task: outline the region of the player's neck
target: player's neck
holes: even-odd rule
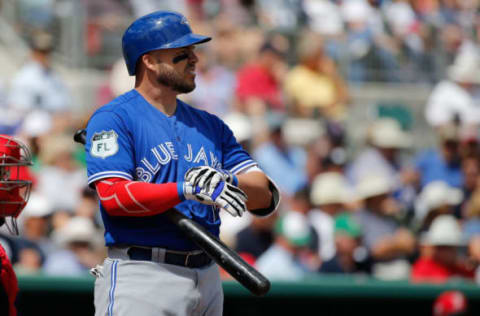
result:
[[[170,89],[160,89],[146,85],[140,85],[135,88],[150,104],[168,116],[175,114],[177,103],[176,98],[178,93]]]

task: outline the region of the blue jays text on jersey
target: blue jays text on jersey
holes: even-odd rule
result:
[[[178,100],[176,112],[171,116],[166,115],[147,102],[136,90],[131,90],[96,111],[92,116],[87,127],[87,142],[86,146],[88,181],[90,185],[101,179],[114,177],[154,183],[182,182],[187,170],[194,166],[207,165],[217,168],[223,168],[235,174],[256,165],[247,152],[238,144],[229,128],[217,117],[204,111],[196,109]],[[155,246],[178,250],[190,250],[198,248],[161,214],[149,217],[119,217],[111,216],[100,206],[105,229],[106,245],[119,245],[123,244],[134,245]],[[188,200],[178,204],[176,208],[199,223],[218,236],[220,222],[217,208]]]

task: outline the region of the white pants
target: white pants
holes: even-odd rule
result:
[[[221,316],[223,311],[223,292],[217,264],[212,264],[202,268],[196,269],[161,263],[113,258],[106,258],[102,266],[98,266],[94,270],[96,277],[94,294],[95,316],[129,316],[133,315],[150,316],[188,316],[192,315]]]

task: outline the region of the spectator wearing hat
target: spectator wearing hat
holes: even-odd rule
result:
[[[299,280],[305,277],[309,273],[317,271],[320,261],[314,252],[309,248],[312,241],[312,231],[307,219],[305,216],[298,212],[288,212],[277,220],[275,227],[275,240],[273,245],[257,259],[256,264],[257,269],[271,280]]]
[[[72,217],[65,226],[53,232],[52,235],[53,240],[58,244],[59,250],[48,256],[43,268],[44,273],[51,275],[68,275],[72,276],[79,275],[84,275],[93,267],[101,262],[103,258],[103,254],[99,251],[101,242],[101,236],[91,220],[84,217]]]
[[[362,235],[363,243],[372,259],[372,274],[376,277],[383,279],[400,279],[408,277],[410,265],[407,259],[414,253],[416,244],[414,236],[408,229],[401,227],[395,217],[400,212],[400,208],[392,197],[392,185],[388,178],[381,174],[373,173],[362,178],[356,188],[356,192],[359,198],[363,203],[363,208],[355,213],[359,224],[362,230]]]
[[[370,273],[368,252],[362,244],[362,231],[353,214],[348,212],[344,212],[335,216],[335,225],[334,229],[335,239],[336,255],[331,261],[323,262],[319,272],[323,273],[334,272],[338,272],[337,267],[339,267],[342,273]]]
[[[476,125],[480,124],[480,110],[474,97],[476,89],[480,83],[480,57],[476,50],[465,50],[464,52],[457,55],[452,65],[447,68],[447,78],[436,85],[433,90],[427,102],[425,109],[425,116],[426,120],[431,126],[436,127],[451,123],[457,119],[460,121],[461,125]]]
[[[388,118],[383,118],[375,121],[370,125],[367,134],[367,146],[352,162],[347,168],[346,174],[350,182],[354,185],[358,184],[359,180],[370,173],[382,174],[391,182],[393,190],[397,199],[406,205],[410,204],[413,197],[413,186],[416,180],[416,174],[407,171],[400,158],[401,152],[411,146],[411,135],[402,130],[401,126],[396,120]]]
[[[49,235],[49,226],[51,217],[54,211],[53,206],[49,199],[45,196],[38,192],[32,192],[30,196],[29,201],[24,210],[20,215],[18,220],[21,236],[29,242],[34,244],[39,248],[42,261],[49,255],[54,252],[56,248]]]
[[[318,175],[312,182],[310,194],[310,202],[314,209],[309,211],[308,216],[310,222],[318,235],[319,255],[323,261],[331,260],[335,255],[336,251],[334,230],[335,226],[335,216],[345,211],[344,203],[348,202],[349,194],[348,184],[345,179],[340,173],[330,172],[326,172]]]
[[[464,180],[464,178],[461,167],[459,144],[460,131],[459,126],[452,123],[440,126],[437,129],[437,134],[440,144],[439,148],[433,148],[425,150],[419,153],[415,159],[414,165],[419,177],[420,186],[423,187],[429,183],[436,180],[443,181],[456,188],[462,188]]]
[[[468,267],[459,255],[459,248],[466,245],[462,239],[462,233],[461,228],[457,220],[451,215],[440,215],[432,223],[429,230],[424,234],[420,240],[421,246],[421,255],[413,265],[412,269],[411,278],[413,282],[431,282],[438,283],[445,282],[453,277],[460,277],[469,279],[473,279],[474,275],[473,267]]]
[[[430,226],[436,217],[447,214],[452,216],[454,213],[454,207],[460,204],[463,200],[464,195],[460,189],[449,186],[446,182],[440,181],[433,181],[425,186],[416,199],[415,217],[418,227],[418,232],[423,233],[429,230]]]

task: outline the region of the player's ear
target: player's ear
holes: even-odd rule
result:
[[[145,68],[153,71],[156,70],[159,60],[153,54],[147,53],[140,57],[141,63]]]

